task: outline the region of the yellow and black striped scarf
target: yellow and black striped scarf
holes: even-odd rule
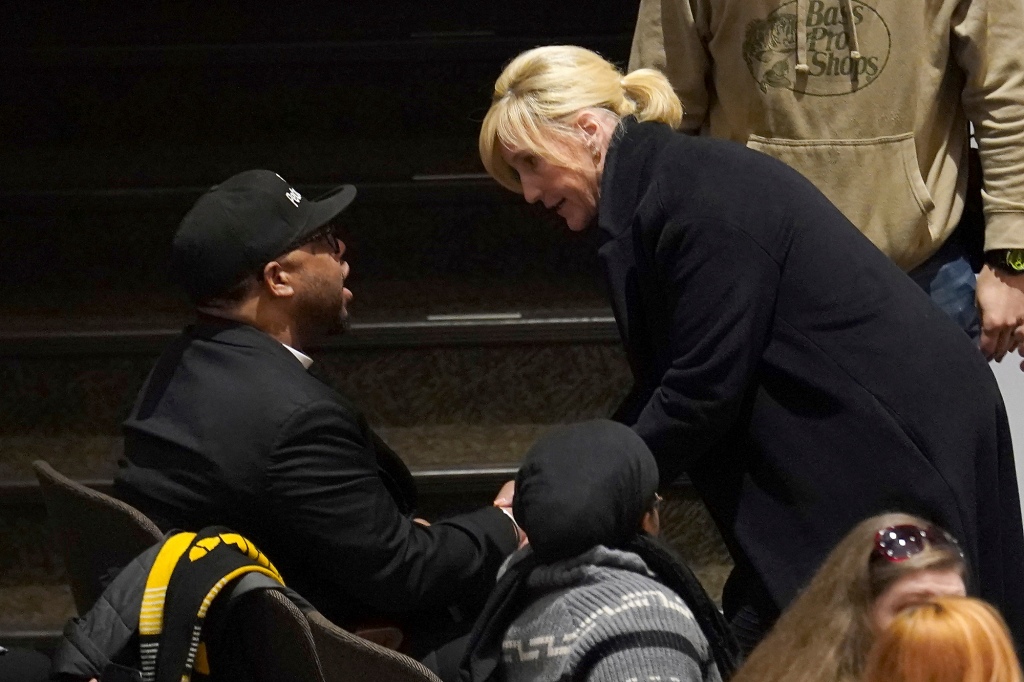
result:
[[[200,640],[205,617],[213,601],[227,584],[245,574],[253,572],[261,573],[284,585],[281,575],[268,559],[247,539],[225,528],[211,527],[196,533],[176,533],[165,540],[148,575],[140,610],[139,633],[142,677],[144,682],[189,682],[193,674],[210,675],[205,646]]]

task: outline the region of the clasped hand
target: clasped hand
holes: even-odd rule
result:
[[[1001,361],[1007,354],[1015,350],[1024,358],[1024,275],[1014,275],[995,270],[986,264],[977,277],[977,302],[982,326],[980,348],[987,359]],[[1024,361],[1020,369],[1024,372]]]

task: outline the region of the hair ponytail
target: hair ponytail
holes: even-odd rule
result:
[[[652,121],[664,123],[676,129],[680,125],[683,113],[683,107],[666,76],[659,71],[652,69],[639,69],[623,76],[620,81],[626,98],[634,104],[633,111],[620,113],[620,115],[634,114],[639,121]]]

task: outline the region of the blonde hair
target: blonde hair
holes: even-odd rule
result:
[[[965,597],[942,597],[900,612],[885,631],[880,634],[868,657],[865,669],[864,682],[1022,682],[1021,668],[1005,623],[996,609],[981,600]]]
[[[850,530],[829,555],[806,588],[783,613],[768,635],[753,651],[731,682],[858,682],[873,636],[870,614],[875,600],[901,577],[920,570],[958,570],[963,578],[966,568],[963,558],[956,547],[928,543],[922,551],[902,561],[870,561],[878,531],[886,527],[908,524],[927,529],[932,524],[918,517],[899,513],[886,513],[866,519]]]
[[[596,53],[581,47],[566,45],[537,47],[520,54],[507,65],[495,83],[492,104],[483,121],[479,139],[480,157],[487,172],[506,188],[522,194],[522,187],[516,173],[501,157],[502,146],[522,149],[562,166],[573,168],[578,162],[565,148],[564,143],[581,142],[573,128],[576,113],[586,109],[608,112],[618,118],[634,115],[641,121],[658,121],[678,128],[682,117],[682,106],[668,80],[661,72],[651,69],[641,69],[624,75],[612,64]]]

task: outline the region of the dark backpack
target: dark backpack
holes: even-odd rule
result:
[[[278,571],[260,551],[244,537],[223,527],[208,527],[196,533],[170,532],[162,542],[140,554],[119,572],[87,614],[69,620],[51,666],[51,679],[71,682],[98,678],[103,682],[162,682],[217,679],[215,662],[212,669],[208,652],[221,639],[233,604],[251,590],[272,589],[283,591],[306,613],[312,608],[300,595],[285,587]]]

